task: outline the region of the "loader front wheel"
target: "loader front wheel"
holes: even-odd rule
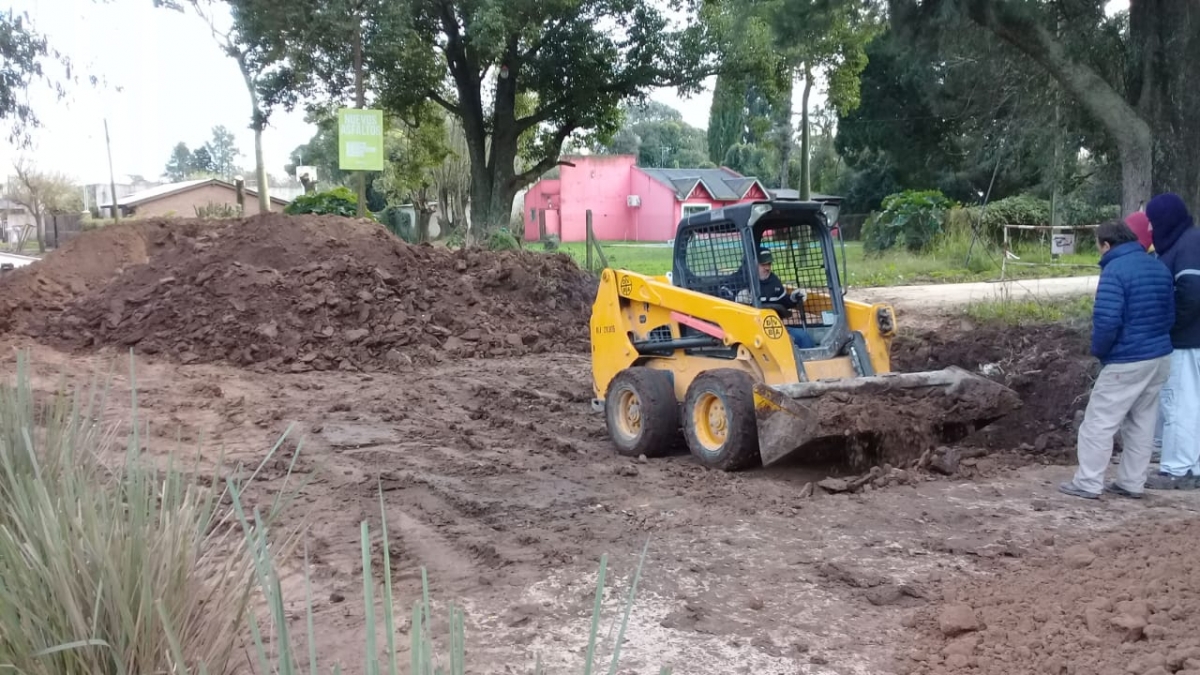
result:
[[[659,457],[667,454],[678,445],[679,428],[678,405],[670,375],[664,371],[642,367],[633,367],[622,371],[611,381],[605,399],[605,407],[607,430],[620,455],[631,457]]]
[[[758,447],[757,424],[754,410],[753,381],[745,372],[732,369],[719,369],[701,373],[688,388],[683,410],[683,432],[692,455],[702,464],[710,468],[731,471],[747,468],[760,462]]]

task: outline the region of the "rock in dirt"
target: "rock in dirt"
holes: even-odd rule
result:
[[[957,448],[944,447],[946,448],[939,448],[935,453],[929,465],[931,469],[937,472],[948,476],[952,476],[958,473],[960,463],[962,458],[961,453]]]
[[[978,618],[971,606],[964,604],[954,604],[943,607],[938,618],[938,626],[944,636],[953,637],[966,633],[977,631],[980,627]]]
[[[267,214],[243,219],[217,220],[163,219],[103,228],[82,234],[42,261],[0,278],[0,316],[7,316],[6,325],[64,348],[90,348],[114,345],[175,359],[186,353],[193,362],[224,362],[279,371],[400,369],[453,357],[503,357],[550,350],[586,350],[588,313],[596,290],[595,278],[579,269],[568,256],[516,251],[449,250],[406,244],[378,224],[348,218]]]
[[[828,493],[843,493],[850,490],[850,483],[846,480],[838,478],[825,478],[816,484]]]

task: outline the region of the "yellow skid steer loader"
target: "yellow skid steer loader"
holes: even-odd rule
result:
[[[820,202],[775,200],[739,204],[688,216],[680,222],[674,242],[673,268],[670,276],[649,276],[611,268],[603,271],[590,322],[595,409],[605,412],[608,432],[620,455],[658,457],[677,447],[681,431],[691,453],[705,466],[729,471],[778,462],[790,456],[835,452],[894,456],[923,451],[922,444],[955,441],[1021,406],[1015,391],[959,368],[904,374],[890,373],[890,344],[897,331],[891,306],[845,300],[827,216]]]

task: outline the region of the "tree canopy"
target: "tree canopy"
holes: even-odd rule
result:
[[[312,100],[348,101],[353,77],[353,44],[361,39],[366,88],[373,102],[395,116],[411,120],[426,100],[436,103],[460,123],[464,133],[471,170],[471,221],[477,225],[496,225],[508,222],[514,195],[557,163],[564,142],[575,133],[589,133],[606,139],[618,130],[620,103],[644,97],[655,86],[675,86],[694,90],[712,70],[707,32],[702,23],[673,28],[659,5],[651,0],[556,0],[549,2],[490,0],[256,0],[253,12],[239,15],[240,29],[287,54],[297,73],[290,86]],[[527,165],[518,167],[524,137]],[[531,106],[527,113],[520,110],[522,99]]]

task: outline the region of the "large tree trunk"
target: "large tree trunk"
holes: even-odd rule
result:
[[[263,143],[263,131],[260,125],[256,124],[254,130],[255,167],[256,175],[258,204],[260,213],[267,213],[271,211],[270,204],[268,178],[265,166]],[[256,120],[261,116],[261,112],[256,112]]]
[[[45,222],[45,216],[43,211],[40,209],[33,215],[35,216],[36,230],[36,235],[39,253],[43,255],[46,251]]]
[[[806,64],[804,70],[805,82],[802,97],[801,130],[801,161],[799,184],[799,199],[804,200],[809,200],[811,196],[811,138],[809,112],[810,98],[812,87],[812,76],[811,67]]]
[[[1193,0],[1137,0],[1130,3],[1131,84],[1129,96],[1152,131],[1152,154],[1148,160],[1153,166],[1153,193],[1177,192],[1195,213],[1200,211],[1200,120],[1200,88],[1195,84],[1200,78],[1200,3]]]

